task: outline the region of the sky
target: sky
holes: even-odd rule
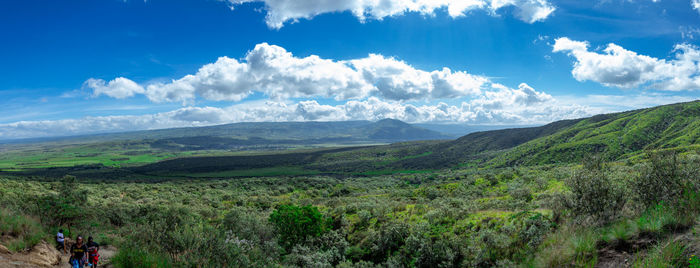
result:
[[[397,119],[412,123],[436,123],[474,125],[530,125],[700,99],[700,0],[335,0],[89,0],[55,1],[26,0],[5,2],[0,8],[0,108],[0,140],[261,121],[327,121]]]

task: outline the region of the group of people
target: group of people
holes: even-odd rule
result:
[[[84,267],[86,264],[91,267],[96,268],[99,258],[99,244],[93,241],[93,239],[90,235],[88,238],[88,242],[85,244],[81,235],[78,235],[74,244],[71,245],[69,251],[65,245],[65,239],[62,228],[57,234],[56,239],[58,243],[58,249],[66,253],[70,252],[71,256],[69,262],[73,268],[77,268]]]

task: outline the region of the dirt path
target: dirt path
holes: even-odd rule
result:
[[[68,264],[69,254],[64,254],[61,250],[60,252],[50,245],[45,242],[41,242],[28,252],[12,253],[6,250],[0,244],[0,268],[18,268],[41,267],[64,267],[69,268],[72,267]],[[116,254],[118,250],[112,246],[107,246],[100,249],[100,261],[97,267],[112,267],[110,261]]]
[[[100,255],[99,260],[98,267],[113,267],[111,264],[111,258],[115,256],[118,250],[112,246],[100,247],[99,254]],[[70,259],[70,254],[63,254],[63,252],[60,252],[62,261],[58,267],[64,268],[72,268],[68,262],[69,257]]]

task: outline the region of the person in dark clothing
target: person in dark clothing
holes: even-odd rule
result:
[[[91,264],[92,268],[97,267],[97,264],[99,260],[99,252],[98,254],[99,248],[100,248],[98,243],[94,242],[92,236],[88,237],[87,249],[88,257],[88,264]]]
[[[87,254],[87,246],[83,243],[83,239],[81,235],[76,238],[76,243],[72,245],[70,250],[71,256],[71,265],[73,261],[77,261],[79,266],[79,267],[83,267],[85,264]]]

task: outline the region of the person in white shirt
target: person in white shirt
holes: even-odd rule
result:
[[[63,231],[64,230],[60,229],[59,230],[56,236],[56,240],[58,244],[57,249],[58,250],[63,250],[64,254],[68,254],[67,253],[65,245],[65,241]]]

